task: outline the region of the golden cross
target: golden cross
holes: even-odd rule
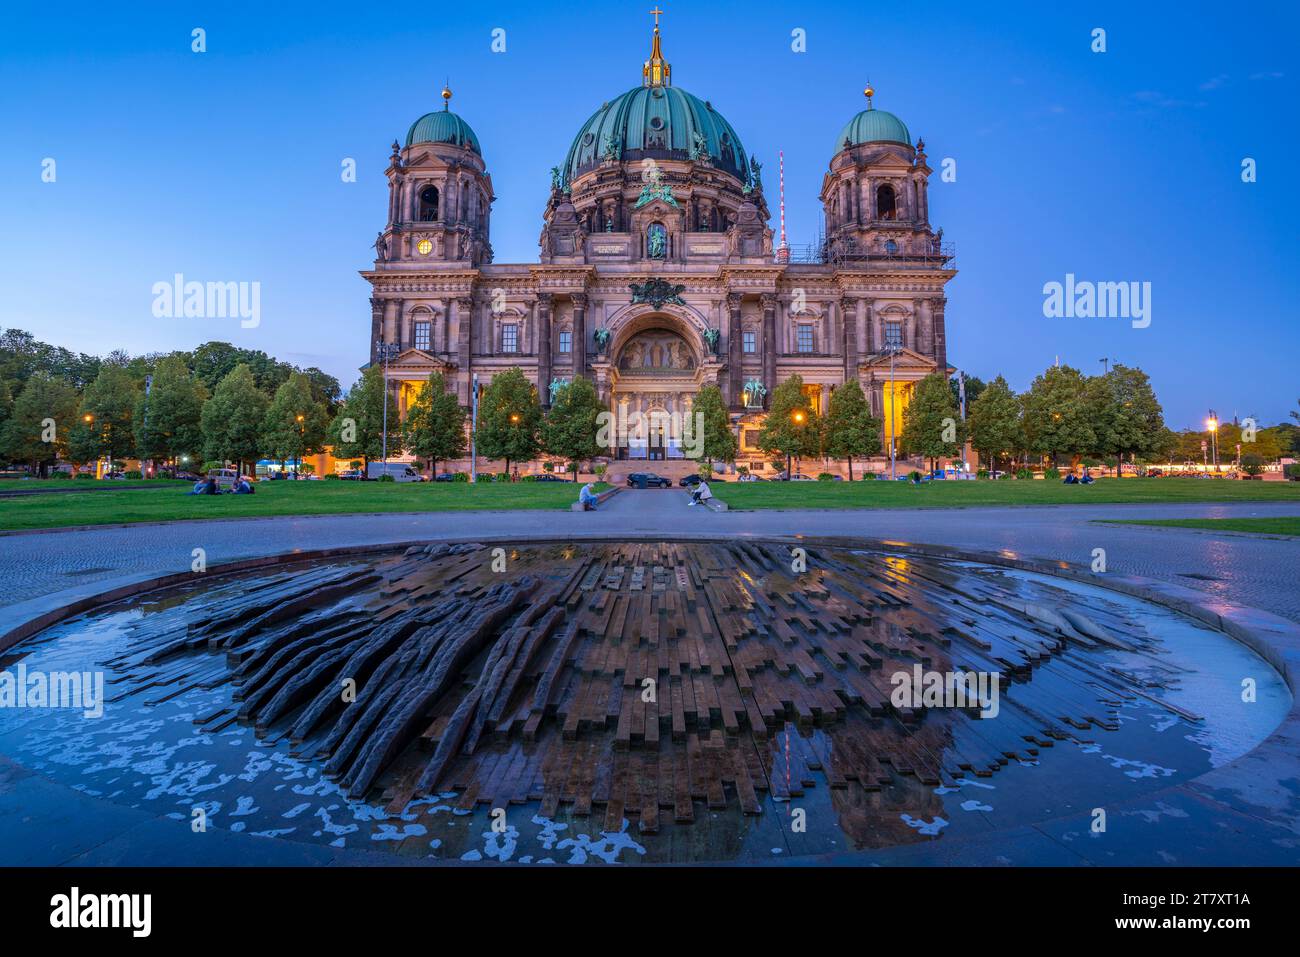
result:
[[[655,26],[657,30],[659,20],[659,16],[665,13],[657,6],[649,12],[655,16]]]

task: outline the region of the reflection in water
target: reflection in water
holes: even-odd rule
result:
[[[984,834],[1139,796],[1235,759],[1268,735],[1290,703],[1281,679],[1242,646],[1172,612],[1090,586],[991,566],[810,546],[806,572],[793,572],[786,546],[747,541],[728,544],[541,545],[518,548],[505,575],[492,570],[490,549],[433,547],[400,557],[329,562],[175,589],[76,619],[22,644],[0,662],[4,669],[105,671],[109,703],[98,721],[69,710],[0,709],[0,752],[84,794],[188,822],[201,807],[211,826],[258,836],[435,859],[569,864],[748,860],[880,848]],[[898,704],[892,676],[916,667],[943,674],[995,673],[1002,692],[997,716],[980,719],[979,709]],[[1258,682],[1258,705],[1239,701],[1243,676]]]

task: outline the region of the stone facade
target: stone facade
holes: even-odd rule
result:
[[[372,362],[380,342],[398,346],[387,375],[403,410],[431,371],[441,370],[467,406],[474,373],[483,389],[496,372],[518,365],[537,386],[542,405],[549,404],[551,383],[587,376],[611,409],[686,411],[703,385],[719,384],[741,435],[740,461],[761,460],[751,441],[775,385],[795,373],[801,376],[817,410],[825,413],[832,390],[852,377],[860,382],[876,416],[897,418],[913,382],[947,365],[944,285],[956,274],[952,254],[931,227],[924,143],[842,140],[823,179],[824,241],[805,252],[774,247],[759,163],[746,160],[734,131],[719,117],[697,122],[700,101],[669,87],[657,30],[642,86],[603,106],[579,135],[564,166],[553,170],[536,263],[495,264],[490,243],[491,179],[475,138],[448,134],[443,141],[396,143],[388,170],[390,200],[374,266],[361,274],[372,284]],[[637,110],[622,108],[632,95],[645,98]]]

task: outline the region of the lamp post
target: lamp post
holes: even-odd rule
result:
[[[305,417],[300,413],[296,415],[296,421],[299,428],[300,440],[295,471],[295,480],[301,477],[301,460],[304,453],[305,437],[305,429],[304,425]]]
[[[400,351],[398,346],[393,343],[386,343],[382,341],[376,344],[376,351],[379,358],[383,360],[382,421],[382,457],[384,465],[383,474],[386,474],[387,454],[387,408],[389,395],[388,372],[388,364],[390,359],[396,357]]]
[[[1218,423],[1217,416],[1214,410],[1210,410],[1207,425],[1211,438],[1212,456],[1213,466],[1217,475],[1219,464],[1219,460],[1217,442],[1217,435]]]
[[[476,443],[478,407],[478,373],[473,373],[471,377],[471,473],[470,482],[475,484],[477,480],[476,464],[477,460]]]
[[[805,416],[802,410],[796,409],[791,414],[792,421],[796,427],[801,426],[805,420]],[[793,481],[791,465],[791,454],[787,446],[787,458],[786,481]]]
[[[897,399],[895,385],[895,360],[898,347],[890,343],[887,347],[890,359],[888,428],[890,447],[890,480],[896,480],[896,449],[895,426],[896,401]]]

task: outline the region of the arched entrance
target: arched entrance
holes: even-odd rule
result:
[[[690,417],[694,397],[702,385],[714,380],[706,377],[705,362],[695,336],[679,319],[665,314],[653,313],[635,317],[621,328],[611,350],[609,371],[611,411],[616,419],[615,445],[611,453],[620,459],[651,461],[684,457],[683,444],[689,445]]]

